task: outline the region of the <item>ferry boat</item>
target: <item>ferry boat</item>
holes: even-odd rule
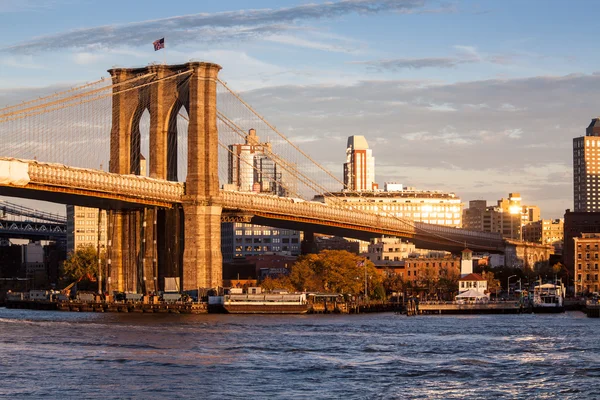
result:
[[[552,283],[540,284],[534,287],[533,300],[533,313],[560,313],[565,311],[564,302],[565,289],[563,284]]]
[[[309,305],[307,301],[306,294],[286,294],[230,294],[222,296],[209,296],[209,312],[222,312],[234,314],[302,314],[307,313],[309,309]]]

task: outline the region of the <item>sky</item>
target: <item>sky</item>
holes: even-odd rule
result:
[[[490,206],[510,192],[520,192],[524,204],[540,206],[543,218],[560,218],[573,204],[572,179],[572,138],[583,135],[591,119],[599,115],[600,73],[594,1],[522,0],[485,1],[379,0],[304,1],[300,0],[206,1],[0,0],[0,106],[21,102],[22,93],[98,80],[110,68],[144,66],[154,62],[181,63],[191,60],[216,62],[223,67],[220,77],[272,123],[318,161],[341,176],[347,136],[364,135],[373,151],[376,166],[375,177],[380,186],[391,181],[425,190],[454,191],[464,202],[485,198]],[[166,49],[155,53],[151,42],[165,36]]]

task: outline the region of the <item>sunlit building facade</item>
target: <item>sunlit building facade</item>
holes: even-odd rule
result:
[[[600,261],[600,233],[582,233],[580,237],[573,238],[574,242],[575,258],[575,289],[577,293],[589,293],[598,292],[600,287],[599,275],[600,271],[599,267]]]
[[[540,210],[538,206],[523,205],[521,197],[519,193],[509,193],[508,199],[503,198],[497,201],[497,205],[493,206],[487,206],[487,201],[483,200],[474,200],[469,202],[469,207],[463,210],[463,228],[471,230],[501,233],[503,237],[517,240],[521,239],[523,225],[540,220]]]
[[[385,183],[383,191],[367,191],[358,193],[348,192],[338,192],[316,196],[314,200],[332,204],[342,202],[347,203],[355,209],[362,210],[389,216],[408,219],[414,221],[456,227],[462,227],[462,209],[463,205],[460,198],[455,193],[438,191],[423,191],[412,188],[403,188],[399,190],[390,190],[402,185]]]
[[[344,163],[344,186],[346,190],[353,191],[369,191],[377,189],[377,185],[375,182],[375,160],[364,136],[358,135],[348,137],[346,153],[346,163]]]
[[[574,212],[589,212],[600,211],[600,118],[594,118],[586,130],[586,135],[579,137],[573,139],[573,175],[574,197]]]
[[[97,249],[99,245],[100,253],[106,249],[107,237],[107,220],[106,211],[94,208],[83,207],[79,206],[67,205],[67,252],[71,252],[81,247],[85,247],[90,245]]]

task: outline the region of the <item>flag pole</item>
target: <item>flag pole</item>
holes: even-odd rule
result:
[[[166,65],[166,41],[165,39],[164,44],[163,51],[164,49],[163,58],[163,65]]]

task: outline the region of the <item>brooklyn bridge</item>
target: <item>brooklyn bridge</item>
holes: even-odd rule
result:
[[[396,216],[382,209],[358,209],[340,198],[327,204],[313,201],[315,195],[326,196],[343,188],[343,182],[297,146],[219,79],[220,66],[212,63],[191,62],[180,65],[153,65],[142,68],[119,68],[108,70],[111,77],[0,109],[0,131],[3,143],[0,153],[0,195],[100,208],[108,211],[108,234],[106,264],[107,290],[152,292],[164,276],[181,277],[183,290],[219,287],[222,282],[221,222],[246,222],[303,231],[336,235],[366,240],[383,235],[391,235],[408,239],[420,247],[458,252],[466,246],[473,250],[502,253],[508,245],[500,235],[416,222]],[[249,163],[231,150],[231,145],[245,138],[251,128],[269,138],[268,155],[283,173],[269,178],[281,191],[268,194],[232,187],[230,173],[232,163]],[[140,279],[127,281],[124,276],[133,274]],[[147,174],[142,170],[143,160],[147,166]]]

